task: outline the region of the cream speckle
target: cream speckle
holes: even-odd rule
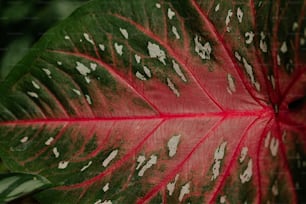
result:
[[[169,196],[172,196],[173,192],[174,192],[176,183],[179,177],[178,173],[175,178],[174,182],[171,182],[167,184],[167,189],[169,192]]]
[[[83,35],[86,41],[87,41],[93,45],[95,44],[93,40],[89,35],[88,33],[83,33]]]
[[[161,8],[161,4],[157,3],[154,5],[158,8]]]
[[[255,77],[253,71],[253,67],[249,64],[245,58],[243,58],[243,61],[244,67],[248,75],[249,76],[252,83],[256,88],[259,92],[260,89],[260,86],[258,82],[255,81]]]
[[[92,101],[90,96],[86,94],[85,97],[89,105],[92,105]]]
[[[106,200],[101,203],[102,204],[112,204],[112,201],[110,200]]]
[[[86,165],[82,167],[80,171],[82,172],[89,168],[91,166],[92,162],[93,161],[88,161],[90,162]]]
[[[40,86],[34,81],[32,81],[32,84],[34,88],[39,89],[40,89]]]
[[[281,64],[281,59],[279,54],[277,54],[277,65],[280,66]]]
[[[242,23],[243,15],[243,13],[240,7],[238,7],[237,12],[237,16],[239,23]]]
[[[236,50],[234,54],[236,58],[238,61],[241,61],[242,58],[240,54],[239,54]]]
[[[90,63],[90,69],[91,67],[92,71],[95,71],[97,67],[97,64],[93,63]]]
[[[220,203],[225,203],[226,201],[226,196],[224,195],[220,197]]]
[[[123,55],[123,45],[121,45],[116,42],[115,44],[114,42],[114,46],[117,53],[118,54],[121,56]]]
[[[198,37],[200,36],[196,36],[194,40],[195,44],[195,52],[203,59],[208,60],[212,57],[210,56],[212,51],[212,50],[211,46],[209,42],[207,42],[203,45],[200,41],[202,40]]]
[[[85,78],[86,83],[88,83],[89,84],[91,80],[90,79],[88,76],[83,77]]]
[[[250,31],[248,32],[246,32],[245,35],[246,41],[245,39],[246,44],[251,44],[253,41],[255,35],[254,32]]]
[[[141,61],[141,57],[139,55],[135,54],[134,56],[137,63],[139,64]]]
[[[180,93],[179,92],[173,83],[168,77],[167,79],[167,83],[168,87],[172,90],[174,94],[178,97],[180,96]]]
[[[242,163],[245,159],[247,155],[248,151],[248,148],[247,147],[243,147],[241,151],[240,158],[239,157],[239,162]]]
[[[228,25],[229,25],[231,18],[233,14],[232,10],[228,10],[228,12],[225,22],[227,30],[228,33],[229,31],[230,33],[231,29]]]
[[[228,91],[231,95],[233,92],[236,92],[236,88],[235,81],[234,77],[230,74],[227,75],[228,87]]]
[[[273,137],[272,138],[270,144],[270,149],[272,156],[276,157],[275,156],[277,155],[279,144],[279,140],[277,138]]]
[[[99,47],[101,51],[105,51],[105,45],[101,44],[99,44]]]
[[[183,198],[185,195],[190,193],[190,182],[187,183],[183,186],[182,186],[179,196],[179,200],[180,202],[184,199]]]
[[[61,61],[57,61],[57,63],[60,67],[62,64],[62,62]]]
[[[172,20],[175,15],[175,12],[170,9],[172,8],[168,8],[167,14],[169,19]]]
[[[155,155],[151,155],[150,159],[141,169],[138,173],[138,176],[142,177],[144,174],[146,170],[147,170],[157,163],[157,156]]]
[[[253,166],[252,163],[252,159],[250,159],[248,163],[247,168],[245,170],[241,175],[240,173],[240,179],[242,184],[243,184],[250,181],[252,177],[253,172],[252,170]]]
[[[148,46],[147,46],[149,54],[150,57],[154,58],[158,58],[160,62],[161,62],[165,65],[166,65],[165,58],[166,60],[166,55],[164,51],[160,49],[159,45],[149,42],[148,41]]]
[[[141,155],[139,156],[138,156],[137,160],[138,164],[136,168],[137,171],[141,166],[142,166],[146,159],[145,156]]]
[[[70,40],[70,38],[67,34],[64,38],[64,39],[69,40]]]
[[[27,92],[27,94],[33,98],[39,98],[38,94],[34,92]]]
[[[227,142],[223,142],[216,150],[214,154],[214,163],[212,171],[213,171],[213,176],[212,174],[211,180],[214,180],[219,176],[220,172],[221,160],[224,158],[226,145],[227,145]]]
[[[19,141],[22,143],[26,143],[27,142],[29,138],[28,137],[24,137]]]
[[[44,72],[48,77],[49,78],[51,79],[52,78],[50,70],[49,70],[45,68],[42,69]]]
[[[267,48],[268,50],[267,46],[266,39],[265,41],[266,35],[262,32],[260,33],[261,37],[260,44],[260,48],[262,52],[267,53]]]
[[[59,158],[60,154],[57,148],[58,147],[54,147],[52,150],[53,154],[54,154],[55,158]]]
[[[151,78],[152,76],[151,72],[149,68],[145,66],[143,66],[144,71],[147,76],[147,77]]]
[[[122,28],[119,28],[120,31],[124,38],[127,39],[129,38],[129,35],[127,30]]]
[[[118,152],[118,150],[113,150],[109,155],[103,162],[102,165],[105,167],[107,167],[110,162],[117,156]]]
[[[298,22],[294,22],[292,26],[292,31],[296,31],[297,30],[299,26]]]
[[[55,139],[52,137],[50,137],[45,143],[45,145],[49,146],[49,144],[50,146],[53,141]]]
[[[172,26],[172,33],[175,35],[176,39],[180,39],[180,36],[176,27],[174,26]]]
[[[72,89],[74,93],[76,93],[79,97],[81,94],[81,92],[80,91],[76,89]]]
[[[92,71],[90,69],[83,64],[77,61],[76,64],[77,64],[76,68],[79,73],[84,76],[88,76],[86,75],[88,74]]]
[[[58,169],[64,169],[68,167],[69,161],[60,161],[58,165]]]
[[[100,199],[98,200],[93,204],[102,204],[102,200]]]
[[[169,157],[171,157],[175,156],[176,152],[177,152],[177,148],[180,141],[181,135],[175,135],[171,137],[167,144],[169,151]]]
[[[218,12],[220,8],[220,4],[218,3],[215,8],[215,12]]]
[[[303,46],[305,45],[305,38],[301,38],[300,41],[300,45]]]
[[[145,76],[141,73],[138,71],[137,70],[136,74],[135,74],[137,78],[143,81],[147,80]]]
[[[279,193],[278,187],[278,183],[276,180],[272,187],[272,192],[274,196],[277,196]]]
[[[287,45],[288,44],[284,41],[281,46],[280,50],[282,53],[286,53],[288,50]]]
[[[178,76],[180,76],[181,79],[185,82],[187,82],[187,80],[180,68],[181,67],[177,64],[179,63],[176,63],[173,59],[172,61],[173,65],[173,69],[174,69]]]
[[[105,192],[107,192],[109,189],[109,183],[108,183],[104,185],[103,190]]]

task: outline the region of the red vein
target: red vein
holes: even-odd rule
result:
[[[226,118],[227,117],[224,117],[221,119],[208,130],[206,134],[200,140],[187,155],[183,161],[177,165],[175,169],[174,169],[164,178],[162,182],[161,182],[150,190],[146,195],[137,201],[137,204],[142,204],[149,200],[151,198],[158,193],[158,191],[170,181],[174,176],[172,175],[175,175],[182,169],[184,165],[192,156],[197,149],[205,142],[207,138],[215,132],[218,127],[220,127],[220,126]]]
[[[187,71],[197,85],[221,111],[225,111],[224,110],[219,102],[207,91],[205,87],[204,87],[200,84],[199,80],[187,65],[186,63],[182,61],[178,55],[167,43],[163,41],[151,31],[147,30],[143,27],[130,19],[127,18],[119,15],[113,15],[116,17],[134,26],[139,30],[157,42],[164,47],[171,56],[183,67],[185,71]]]
[[[157,130],[165,121],[166,120],[161,120],[144,138],[140,143],[136,144],[138,145],[126,154],[119,160],[114,163],[107,169],[96,176],[92,178],[80,183],[67,186],[63,186],[55,188],[57,189],[60,190],[68,190],[76,188],[80,188],[86,186],[91,185],[91,184],[100,180],[107,175],[112,173],[113,172],[125,163],[127,160],[138,152],[144,144]]]
[[[78,57],[88,59],[86,60],[92,61],[98,64],[102,67],[103,67],[114,77],[123,84],[127,86],[129,88],[146,102],[150,105],[152,109],[154,109],[157,113],[161,114],[160,110],[157,108],[158,107],[148,100],[144,94],[140,92],[125,79],[119,72],[115,71],[115,70],[113,67],[106,63],[101,60],[95,58],[91,56],[81,53],[76,53],[68,51],[58,50],[50,50],[48,51],[52,52],[65,55]]]
[[[193,0],[191,0],[191,3],[199,14],[202,19],[207,25],[207,27],[213,36],[217,39],[224,51],[224,52],[230,61],[237,72],[239,76],[243,83],[243,84],[250,95],[260,106],[265,107],[265,105],[256,97],[252,91],[253,89],[246,80],[245,80],[241,71],[239,68],[239,65],[234,61],[234,57],[230,52],[228,48],[225,43],[224,39],[222,37],[218,32],[213,24],[208,17],[202,10],[197,3]]]

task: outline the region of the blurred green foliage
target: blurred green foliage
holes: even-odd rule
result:
[[[15,64],[25,55],[29,49],[41,36],[45,32],[59,21],[70,15],[75,9],[89,0],[0,0],[0,80],[3,80],[7,75]]]

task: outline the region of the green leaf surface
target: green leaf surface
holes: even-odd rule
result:
[[[36,198],[43,203],[92,203],[96,204],[129,203],[305,203],[306,121],[306,106],[303,99],[306,94],[306,63],[305,41],[306,35],[305,0],[281,1],[226,1],[188,0],[184,1],[170,0],[148,0],[118,1],[93,0],[57,26],[48,31],[32,50],[10,73],[0,85],[0,153],[6,165],[13,171],[34,173],[45,177],[56,186],[38,194]]]

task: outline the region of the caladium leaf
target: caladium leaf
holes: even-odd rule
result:
[[[222,1],[190,0],[182,1],[166,0],[100,1],[96,0],[86,5],[46,34],[33,49],[15,68],[1,85],[0,116],[1,156],[11,170],[34,173],[44,176],[56,186],[39,194],[38,198],[43,203],[246,203],[295,203],[304,201],[305,186],[306,132],[304,97],[306,93],[305,41],[306,35],[305,0],[285,1]]]

